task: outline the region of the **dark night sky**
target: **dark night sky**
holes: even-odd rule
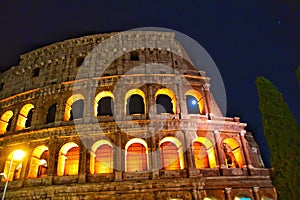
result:
[[[256,91],[255,80],[257,76],[264,76],[273,82],[282,93],[299,124],[300,118],[300,94],[295,72],[296,67],[299,63],[300,41],[300,4],[295,1],[279,0],[269,1],[225,1],[217,3],[209,1],[201,1],[197,3],[190,1],[141,1],[62,1],[55,0],[47,1],[17,1],[1,0],[0,5],[0,38],[1,43],[0,54],[0,71],[5,71],[11,66],[18,64],[20,55],[24,53],[55,42],[85,35],[107,32],[127,30],[140,27],[162,27],[172,29],[188,35],[202,45],[210,55],[220,70],[227,91],[227,117],[240,116],[242,121],[248,123],[247,130],[252,131],[263,152],[263,158],[268,167],[269,153],[263,135],[263,129],[261,123],[261,116],[258,109],[258,97]]]

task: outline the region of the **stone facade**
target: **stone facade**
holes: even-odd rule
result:
[[[0,171],[7,175],[9,181],[6,199],[197,199],[236,199],[241,196],[256,200],[265,199],[277,199],[275,189],[270,180],[270,170],[265,168],[261,159],[259,149],[250,132],[245,131],[246,124],[240,122],[238,117],[233,118],[223,117],[209,89],[209,77],[205,77],[205,72],[197,70],[193,65],[173,33],[167,32],[148,32],[138,31],[126,33],[120,36],[116,33],[102,34],[82,37],[52,44],[22,55],[20,63],[0,75]],[[23,150],[27,155],[21,160],[15,160],[14,155],[15,150]],[[6,180],[3,176],[0,189],[3,189]],[[125,44],[121,48],[115,45],[121,41]],[[160,104],[160,98],[166,102]]]

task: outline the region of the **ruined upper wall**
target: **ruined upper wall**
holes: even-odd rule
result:
[[[120,43],[128,43],[130,48],[125,48],[117,49],[112,42],[107,40],[113,36],[119,37],[117,33],[99,34],[77,38],[55,43],[32,51],[22,55],[18,66],[14,66],[0,75],[0,99],[35,89],[49,86],[59,84],[63,82],[75,80],[83,60],[92,52],[98,54],[100,53],[102,57],[98,55],[94,56],[90,56],[85,65],[86,71],[89,75],[82,75],[88,77],[97,77],[103,75],[119,75],[125,73],[132,68],[143,63],[157,63],[175,68],[183,74],[189,71],[194,75],[200,75],[198,71],[193,66],[178,41],[175,40],[175,33],[167,32],[153,32],[149,31],[145,34],[144,30],[142,35],[138,32],[121,35],[119,39]],[[138,60],[133,59],[129,51],[137,51]],[[144,65],[144,71],[139,73],[154,73],[148,67],[147,71]],[[106,48],[99,50],[94,48],[100,44]],[[171,53],[174,48],[178,55]],[[112,66],[107,68],[103,67],[107,64]],[[170,42],[176,45],[174,47],[170,46]],[[163,71],[160,73],[170,73],[170,71]],[[117,58],[117,60],[109,60],[109,58]],[[140,43],[144,46],[147,48],[141,48]],[[201,71],[201,75],[206,74]],[[95,59],[98,60],[95,65]],[[183,55],[184,60],[180,55]]]

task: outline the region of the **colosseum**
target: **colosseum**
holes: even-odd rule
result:
[[[0,163],[2,199],[96,199],[129,200],[136,199],[153,200],[157,199],[190,200],[273,200],[277,199],[276,192],[270,178],[270,169],[265,168],[261,158],[259,148],[250,132],[245,131],[246,123],[242,123],[238,117],[231,118],[223,116],[210,89],[210,79],[205,72],[197,69],[173,32],[145,31],[129,31],[121,34],[113,33],[91,35],[59,42],[28,52],[21,56],[19,64],[0,74]]]

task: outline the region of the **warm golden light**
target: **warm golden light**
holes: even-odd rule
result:
[[[161,161],[162,167],[166,170],[173,170],[184,169],[184,163],[183,152],[182,148],[181,143],[177,138],[173,137],[166,137],[162,139],[159,144],[160,145]]]
[[[25,156],[25,152],[22,150],[15,150],[13,153],[13,159],[19,161],[21,161]]]
[[[171,98],[171,102],[173,107],[172,108],[173,113],[175,114],[177,113],[176,110],[176,99],[175,95],[173,91],[167,88],[164,88],[160,89],[156,92],[155,97],[156,99],[158,95],[166,95],[170,97]]]
[[[98,103],[102,98],[107,97],[112,97],[110,98],[114,99],[114,94],[113,96],[112,92],[108,91],[103,91],[99,93],[98,93],[95,98],[94,105],[94,116],[96,117],[98,113]]]
[[[197,148],[197,144],[196,146],[194,144],[196,143],[200,143],[204,145],[205,147],[205,151],[208,156],[209,166],[211,168],[217,167],[216,166],[216,161],[214,149],[212,142],[207,138],[205,137],[199,137],[195,139],[193,144],[194,150],[195,161],[196,163],[196,168],[203,168],[200,166],[203,166],[203,163],[201,163],[201,159],[199,160],[195,158],[198,157],[200,148],[195,150],[195,148]]]
[[[16,127],[16,130],[20,130],[25,129],[25,125],[27,120],[27,116],[31,109],[34,109],[34,106],[31,104],[27,104],[23,106],[19,113]]]
[[[67,101],[65,109],[64,117],[64,121],[69,121],[71,116],[72,105],[75,101],[80,100],[85,100],[83,96],[84,95],[79,94],[75,94],[71,96]]]
[[[3,134],[7,132],[7,127],[11,118],[12,118],[13,114],[14,113],[10,110],[8,111],[7,111],[1,116],[0,123],[0,134]]]
[[[192,90],[188,90],[185,94],[185,96],[189,95],[195,97],[198,102],[199,110],[200,114],[205,114],[205,102],[203,97],[199,91],[191,89]]]
[[[223,150],[230,151],[230,152],[226,154],[230,154],[233,158],[232,157],[233,162],[235,159],[238,164],[238,167],[242,167],[244,163],[243,162],[243,158],[241,150],[240,145],[237,140],[236,140],[232,138],[226,138],[223,142],[223,149],[225,145],[226,146],[228,147]],[[234,163],[231,164],[234,165]]]
[[[132,89],[128,91],[125,96],[124,103],[125,107],[124,105],[124,114],[125,116],[127,112],[126,107],[127,109],[127,101],[129,97],[136,94],[136,95],[140,95],[143,99],[144,105],[144,110],[146,110],[146,104],[145,95],[143,91],[139,89]]]

